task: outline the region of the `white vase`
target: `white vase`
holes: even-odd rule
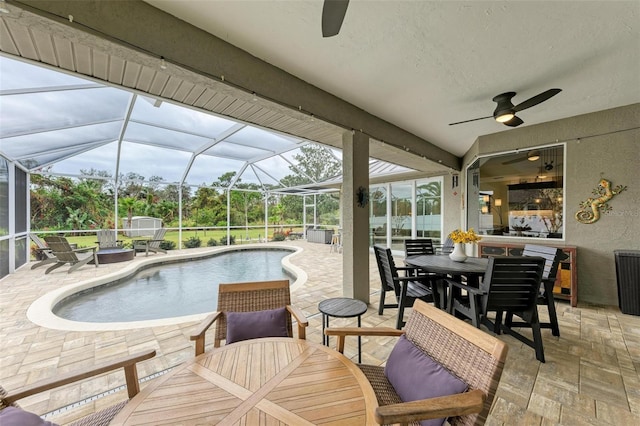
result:
[[[456,243],[453,250],[449,255],[450,259],[456,262],[462,262],[466,261],[467,257],[465,250],[465,246],[464,243]]]

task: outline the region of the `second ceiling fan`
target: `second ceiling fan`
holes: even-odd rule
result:
[[[516,92],[508,92],[497,95],[492,100],[498,104],[492,116],[488,116],[452,123],[448,125],[455,125],[489,118],[493,118],[497,121],[511,127],[516,127],[524,123],[523,120],[516,116],[516,113],[539,104],[549,99],[559,93],[562,89],[554,88],[541,93],[526,100],[514,106],[511,100],[516,94]]]

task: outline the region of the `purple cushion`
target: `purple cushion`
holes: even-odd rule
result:
[[[468,389],[468,385],[447,370],[417,347],[403,335],[398,341],[392,351],[387,361],[384,372],[390,382],[403,402],[407,402],[455,394],[464,392]],[[443,425],[445,418],[425,420],[419,423],[423,426],[438,426]]]
[[[288,337],[286,308],[278,308],[278,309],[248,312],[230,312],[226,313],[227,329],[226,340],[226,344],[244,340],[266,337]]]
[[[58,426],[51,422],[43,420],[40,416],[23,410],[17,407],[10,406],[0,410],[0,424],[3,426]]]

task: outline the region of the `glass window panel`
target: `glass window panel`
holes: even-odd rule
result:
[[[93,123],[116,120],[122,120],[131,95],[124,91],[106,87],[100,88],[45,92],[26,94],[2,96],[2,113],[0,117],[0,137],[5,137],[26,132],[36,132],[73,126],[80,126]]]
[[[194,161],[186,180],[187,184],[196,186],[203,185],[211,185],[219,180],[222,175],[229,172],[239,172],[242,167],[245,163],[241,161],[226,159],[204,155],[199,155]]]
[[[258,148],[272,152],[277,153],[287,149],[291,149],[301,142],[297,139],[268,132],[259,128],[247,127],[245,128],[226,139],[226,141],[239,144],[244,146]]]
[[[124,142],[122,144],[120,164],[120,173],[124,174],[133,173],[140,175],[148,179],[154,176],[159,176],[165,182],[179,182],[191,157],[190,153],[140,144]]]
[[[118,139],[119,132],[122,126],[120,122],[107,123],[77,127],[46,132],[30,134],[2,139],[2,150],[12,157],[19,159],[27,156],[40,154],[72,147],[79,153],[90,148],[82,145],[102,142],[107,143]]]
[[[418,238],[431,238],[436,243],[441,242],[442,216],[441,217],[442,178],[430,179],[416,181],[416,218],[417,232],[416,234]]]
[[[134,142],[149,143],[149,144],[163,146],[167,148],[174,148],[180,150],[194,152],[204,145],[211,143],[211,139],[186,133],[134,122],[130,122],[127,128],[123,139],[130,142]]]
[[[105,145],[101,145],[96,148],[55,163],[51,167],[52,172],[62,174],[78,175],[85,171],[89,171],[92,169],[98,171],[106,171],[111,177],[115,176],[118,142],[113,142]]]
[[[412,197],[413,189],[411,183],[395,183],[391,185],[392,201],[392,215],[391,220],[392,242],[391,249],[398,250],[404,251],[404,240],[411,237],[411,225]]]
[[[9,229],[9,186],[8,182],[9,176],[9,164],[7,160],[0,156],[0,236],[8,235]]]
[[[205,154],[210,155],[241,160],[248,161],[257,157],[261,157],[269,154],[270,152],[263,149],[248,147],[227,142],[220,142],[206,151]]]
[[[387,222],[387,190],[385,186],[372,186],[370,189],[369,199],[370,213],[370,226],[372,231],[371,240],[372,245],[375,244],[381,244],[386,246]]]
[[[148,97],[139,96],[136,100],[131,117],[132,120],[137,120],[177,130],[200,135],[210,138],[217,138],[218,135],[234,125],[235,122],[209,114],[180,106],[167,102],[162,102],[159,107],[153,106],[156,100]]]
[[[467,206],[467,225],[484,234],[542,238],[562,238],[564,226],[564,203],[563,199],[564,153],[563,145],[554,146],[515,153],[482,157],[472,164],[467,171],[468,189]]]

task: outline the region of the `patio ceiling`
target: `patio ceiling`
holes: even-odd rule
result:
[[[79,177],[89,171],[106,171],[111,176],[128,176],[158,183],[184,184],[192,186],[210,185],[225,173],[235,172],[238,179],[231,181],[230,185],[239,182],[257,185],[262,188],[290,194],[306,194],[335,190],[341,183],[340,177],[333,177],[324,184],[310,178],[307,184],[287,189],[280,180],[297,170],[297,160],[301,147],[313,143],[307,139],[295,137],[156,98],[100,83],[0,55],[0,154],[19,163],[32,173],[47,173]],[[370,159],[371,178],[411,174],[415,170],[374,159]],[[341,151],[335,148],[326,147],[337,160],[341,161]]]

